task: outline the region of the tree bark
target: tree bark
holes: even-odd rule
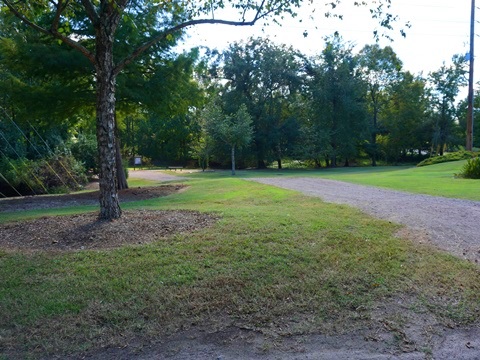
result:
[[[117,183],[117,189],[119,190],[128,189],[128,185],[125,172],[123,166],[123,162],[121,154],[121,149],[120,142],[118,134],[118,125],[117,120],[115,115],[115,141],[116,157],[116,161]]]
[[[373,119],[372,123],[373,127],[372,131],[371,136],[372,165],[373,167],[377,166],[377,132],[378,114],[379,110],[378,101],[377,97],[376,92],[372,92],[372,95],[371,95],[373,103]]]
[[[376,130],[373,130],[371,137],[371,142],[372,148],[371,146],[372,155],[371,153],[372,159],[372,165],[373,167],[377,166],[377,162],[376,160],[377,156],[377,152],[376,135]]]
[[[231,153],[232,170],[232,175],[235,175],[235,146],[232,146]]]
[[[112,220],[120,218],[121,214],[117,188],[117,173],[115,127],[115,93],[116,77],[113,71],[113,34],[107,31],[108,25],[101,24],[97,29],[96,48],[96,95],[97,100],[96,111],[97,115],[96,119],[97,139],[98,145],[100,174],[99,178],[100,194],[100,208],[99,219]]]
[[[116,136],[116,140],[115,144],[116,150],[116,161],[117,183],[117,189],[119,190],[128,189],[128,184],[125,171],[124,172],[123,162],[120,149],[120,144],[118,136]]]

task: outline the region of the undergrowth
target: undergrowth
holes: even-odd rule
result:
[[[458,176],[468,179],[480,179],[480,157],[475,157],[477,158],[470,159],[466,162]]]
[[[447,153],[443,155],[431,157],[424,160],[417,164],[417,167],[425,166],[430,165],[453,161],[472,159],[473,157],[478,156],[478,153],[473,152],[469,151],[459,151],[457,152]]]

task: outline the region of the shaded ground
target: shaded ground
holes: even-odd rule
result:
[[[120,219],[113,221],[101,221],[97,219],[97,214],[93,213],[65,216],[45,217],[29,221],[15,222],[10,222],[6,224],[0,224],[0,248],[12,250],[75,251],[74,250],[115,248],[124,245],[148,243],[169,235],[191,231],[208,226],[218,219],[210,215],[189,211],[160,211],[136,210],[134,211],[125,211]]]
[[[7,212],[40,209],[55,208],[84,205],[98,205],[99,191],[82,192],[73,194],[55,195],[30,196],[0,199],[0,212]],[[179,192],[187,187],[184,185],[163,185],[155,187],[140,187],[121,190],[119,196],[121,202],[127,202],[143,200],[165,196]],[[89,186],[96,187],[94,184]]]
[[[128,345],[123,348],[109,348],[79,357],[72,357],[67,359],[114,360],[219,360],[356,360],[391,360],[395,359],[406,360],[432,359],[437,360],[480,360],[480,329],[433,329],[431,334],[424,334],[424,338],[428,338],[424,344],[416,343],[421,336],[413,338],[401,331],[392,331],[386,324],[380,324],[375,328],[335,336],[319,335],[293,336],[278,338],[272,338],[251,330],[231,327],[215,331],[197,328],[182,332],[161,341],[141,346],[132,346]]]

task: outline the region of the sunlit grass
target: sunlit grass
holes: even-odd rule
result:
[[[480,181],[476,180],[459,178],[454,175],[460,172],[466,161],[464,160],[421,167],[407,166],[355,167],[344,168],[346,167],[310,170],[275,170],[271,169],[265,170],[248,170],[238,171],[236,176],[242,178],[265,177],[317,177],[350,182],[359,184],[382,187],[396,190],[447,197],[475,200],[480,200]],[[197,173],[186,176],[194,178],[201,178],[218,179],[231,177],[228,171],[216,171],[205,173]]]

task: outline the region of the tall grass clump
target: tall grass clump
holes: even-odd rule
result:
[[[475,157],[477,158],[469,159],[463,167],[461,171],[458,175],[459,177],[471,179],[480,179],[480,157]]]

